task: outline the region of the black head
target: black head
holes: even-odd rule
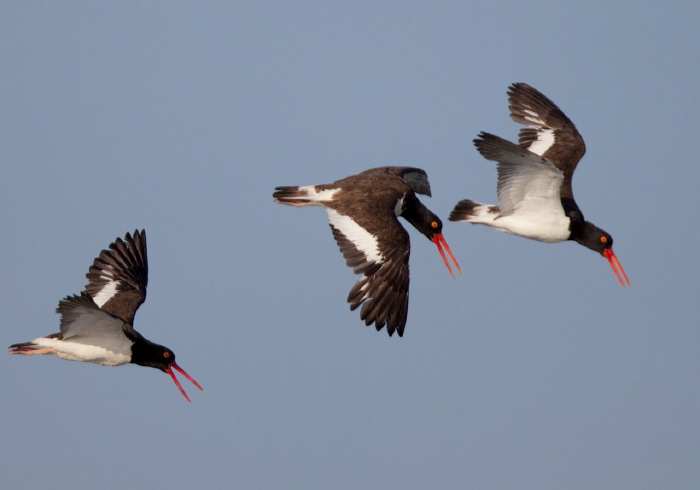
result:
[[[419,231],[435,244],[451,275],[454,277],[451,267],[443,250],[443,246],[454,263],[458,271],[462,274],[460,267],[453,255],[442,234],[442,230],[443,224],[439,217],[426,207],[415,197],[412,199],[408,200],[401,215],[407,220]]]
[[[414,194],[406,195],[401,216],[411,223],[416,229],[426,236],[429,240],[433,241],[436,234],[441,234],[443,224],[439,217],[420,202]]]
[[[613,240],[612,236],[608,233],[600,228],[589,222],[585,221],[582,226],[576,227],[576,229],[572,229],[571,239],[590,249],[599,253],[606,258],[624,289],[624,287],[630,286],[630,282],[622,266],[612,250]]]
[[[612,249],[613,239],[611,235],[595,225],[585,220],[579,230],[572,230],[572,239],[584,246],[603,255],[606,250]]]
[[[429,240],[434,241],[436,235],[441,235],[443,226],[443,224],[439,217],[426,208],[427,212],[423,218],[414,222],[414,221],[409,220],[417,230],[426,236]]]
[[[175,362],[175,354],[169,348],[156,344],[145,339],[140,339],[132,344],[132,358],[131,362],[143,366],[155,368],[167,373],[170,368],[171,364]]]
[[[158,344],[149,341],[141,337],[136,340],[132,345],[132,358],[130,362],[143,366],[156,368],[170,375],[178,388],[189,402],[190,399],[175,376],[173,369],[179,372],[184,376],[198,388],[204,390],[201,386],[181,368],[176,364],[174,352],[168,348]]]

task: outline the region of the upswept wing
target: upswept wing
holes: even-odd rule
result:
[[[141,231],[136,230],[133,235],[127,233],[124,239],[119,238],[97,257],[86,275],[89,281],[85,288],[85,292],[91,296],[97,306],[103,310],[122,319],[129,325],[133,325],[134,315],[141,304],[145,301],[148,278],[147,247],[145,230]]]
[[[585,153],[585,143],[574,124],[559,107],[543,94],[526,83],[515,83],[508,89],[509,101],[512,120],[530,127],[521,130],[519,134],[519,144],[533,152],[548,159],[558,168],[564,172],[564,183],[561,190],[561,197],[573,198],[571,183],[574,172],[578,163]]]

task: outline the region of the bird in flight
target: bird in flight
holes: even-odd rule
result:
[[[132,235],[127,233],[123,241],[120,237],[97,257],[86,276],[89,282],[80,295],[69,296],[60,301],[56,311],[61,315],[60,332],[10,346],[9,354],[31,355],[46,354],[67,360],[96,363],[107,366],[117,366],[129,363],[156,368],[170,375],[178,388],[188,401],[191,401],[172,370],[178,371],[199,389],[204,389],[175,362],[175,354],[168,348],[147,340],[133,328],[134,316],[140,305],[145,301],[148,276],[146,233],[137,231]]]
[[[572,121],[548,98],[526,83],[515,83],[509,89],[510,116],[514,121],[529,126],[520,130],[518,145],[483,131],[474,142],[477,149],[486,159],[498,162],[497,205],[484,204],[470,200],[462,200],[455,207],[449,217],[450,221],[462,221],[490,226],[500,231],[548,243],[572,240],[600,254],[607,259],[623,288],[630,285],[629,279],[612,249],[613,239],[611,235],[585,219],[573,196],[572,179],[576,166],[585,153],[585,143]]]
[[[355,273],[364,275],[352,288],[347,299],[352,311],[362,305],[360,316],[367,326],[374,324],[379,332],[386,324],[388,335],[403,335],[408,309],[410,240],[407,232],[397,219],[400,215],[436,245],[450,273],[454,278],[454,274],[445,254],[446,250],[461,275],[461,270],[442,234],[442,221],[421,203],[416,194],[432,195],[426,171],[411,167],[381,167],[364,171],[360,173],[328,184],[287,187],[277,187],[273,195],[277,203],[295,206],[323,206],[327,211],[330,227],[347,264]]]

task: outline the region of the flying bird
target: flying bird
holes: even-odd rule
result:
[[[27,355],[49,354],[65,360],[88,362],[109,366],[117,366],[129,363],[156,368],[169,374],[186,399],[190,400],[172,370],[180,372],[199,389],[204,389],[175,362],[175,355],[171,349],[147,340],[133,328],[134,316],[140,305],[145,301],[148,275],[146,232],[136,230],[132,238],[128,232],[123,240],[119,238],[97,257],[86,275],[89,282],[82,294],[69,296],[60,301],[56,311],[61,315],[60,332],[37,338],[29,342],[11,345],[9,353]]]
[[[515,83],[509,89],[510,116],[515,121],[529,127],[520,130],[518,145],[483,131],[474,142],[477,149],[486,159],[498,162],[497,205],[484,204],[470,200],[462,200],[457,204],[449,217],[450,221],[462,221],[490,226],[500,231],[548,243],[572,240],[602,255],[607,259],[623,288],[630,285],[629,279],[612,249],[613,239],[611,235],[585,219],[573,196],[572,177],[578,163],[585,153],[585,143],[572,121],[548,98],[526,83]]]
[[[442,234],[442,221],[418,200],[416,193],[431,196],[430,186],[426,172],[422,169],[410,167],[382,167],[368,170],[328,184],[287,187],[277,187],[273,196],[277,203],[295,206],[322,206],[327,210],[330,227],[347,264],[355,273],[364,275],[352,288],[347,298],[351,311],[362,305],[360,316],[367,326],[374,324],[378,332],[386,325],[388,334],[403,335],[408,310],[410,242],[408,233],[398,221],[400,215],[436,245],[450,273],[454,277],[450,264],[443,250],[445,249],[461,275],[461,270]]]

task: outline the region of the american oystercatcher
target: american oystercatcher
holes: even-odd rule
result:
[[[148,273],[146,234],[137,230],[132,236],[128,232],[123,241],[119,238],[96,258],[87,275],[89,282],[80,296],[74,295],[61,300],[56,311],[61,315],[60,332],[11,346],[9,353],[25,355],[50,354],[62,359],[115,366],[131,363],[156,368],[169,374],[186,399],[191,401],[174,374],[173,369],[181,373],[199,389],[204,389],[175,362],[175,355],[170,349],[147,340],[133,328],[134,315],[141,304],[145,301]]]
[[[528,84],[515,82],[509,89],[510,116],[515,121],[530,127],[520,130],[518,145],[483,131],[473,143],[485,159],[498,162],[498,181],[497,190],[499,205],[488,205],[469,200],[459,201],[448,220],[483,224],[501,231],[548,243],[572,240],[603,255],[607,259],[623,288],[630,285],[629,279],[612,249],[613,240],[610,234],[585,220],[573,197],[572,179],[576,166],[585,153],[584,141],[572,121],[547,97]]]
[[[450,273],[454,277],[452,270],[443,250],[443,245],[461,275],[461,270],[442,234],[442,221],[420,202],[415,193],[431,196],[429,181],[425,170],[409,167],[382,167],[368,170],[329,184],[292,187],[277,187],[273,196],[277,203],[295,206],[322,206],[326,209],[332,232],[349,267],[357,274],[365,274],[351,289],[347,300],[352,311],[363,303],[360,316],[368,326],[374,323],[378,332],[385,324],[390,337],[395,331],[402,337],[407,317],[408,305],[410,243],[408,234],[398,220],[401,215],[436,245]]]

